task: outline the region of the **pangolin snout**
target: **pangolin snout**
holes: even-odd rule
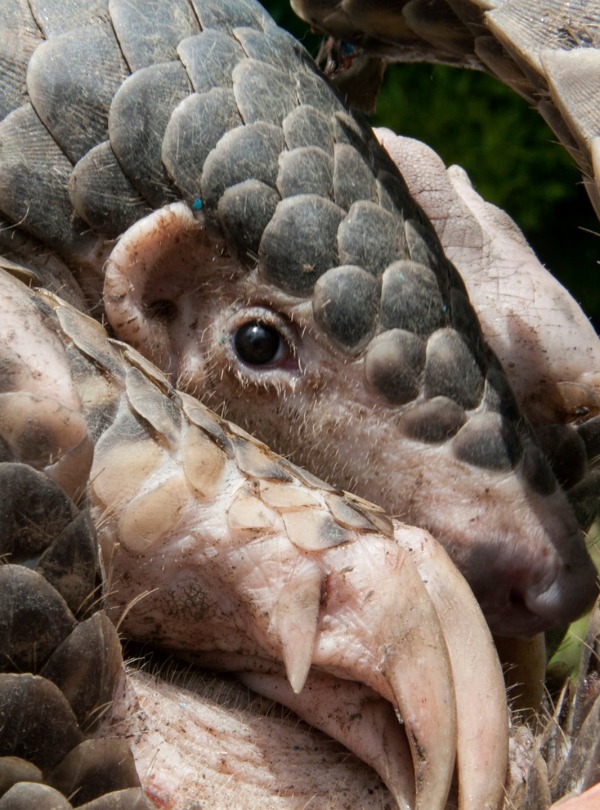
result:
[[[523,591],[524,605],[548,627],[564,625],[577,618],[590,608],[598,593],[599,587],[598,573],[590,564],[589,557],[580,538],[577,542],[573,542],[573,555],[568,562],[561,562],[557,567],[556,576],[549,584],[543,583],[539,585],[532,584]]]
[[[565,626],[583,614],[592,604],[598,593],[599,587],[598,575],[590,560],[582,538],[579,534],[572,537],[567,544],[568,554],[562,555],[553,547],[525,562],[509,553],[503,564],[497,557],[492,565],[490,560],[485,563],[479,562],[476,572],[470,571],[468,578],[492,631],[498,635],[532,635],[542,631]]]

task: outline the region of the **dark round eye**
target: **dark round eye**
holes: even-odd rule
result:
[[[239,357],[247,364],[259,366],[269,364],[284,357],[286,344],[279,332],[275,328],[260,322],[248,322],[237,330],[234,337],[234,345]]]

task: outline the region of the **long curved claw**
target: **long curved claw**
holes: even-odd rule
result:
[[[409,557],[375,536],[366,536],[353,554],[349,547],[334,548],[327,553],[329,569],[327,585],[328,599],[323,607],[322,632],[315,650],[315,664],[323,669],[343,672],[338,665],[340,649],[356,679],[367,684],[397,707],[403,722],[412,755],[415,775],[417,808],[443,807],[447,797],[454,767],[456,748],[456,713],[452,675],[443,634],[436,613],[420,578]]]
[[[411,558],[438,612],[454,676],[458,739],[457,752],[457,768],[459,776],[459,810],[474,810],[498,808],[502,805],[508,762],[509,716],[506,705],[504,679],[489,629],[465,580],[455,567],[442,547],[424,532],[416,543],[413,529],[408,533],[404,528],[396,526],[395,536],[400,545],[410,550]]]

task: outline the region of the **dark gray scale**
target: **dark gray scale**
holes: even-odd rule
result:
[[[141,788],[131,788],[118,791],[114,791],[87,805],[82,806],[82,810],[153,810],[145,797],[143,789]]]
[[[346,144],[336,144],[334,154],[334,173],[333,177],[334,191],[334,201],[342,208],[349,210],[353,203],[362,200],[370,201],[374,203],[378,203],[378,196],[376,182],[371,168],[357,150]]]
[[[387,267],[406,254],[402,221],[398,216],[386,211],[374,203],[367,201],[361,201],[353,204],[340,228],[338,236],[338,246],[341,263],[361,266],[375,275],[381,275]]]
[[[188,0],[124,0],[111,0],[110,7],[112,24],[124,56],[132,72],[157,63],[171,61],[177,58],[177,47],[182,38],[199,33],[200,27]]]
[[[77,796],[77,806],[82,806],[112,792],[140,786],[139,778],[127,740],[123,738],[104,737],[96,739],[85,740],[71,751],[67,755],[48,777],[48,782],[62,793],[69,796]]]
[[[264,231],[259,251],[260,265],[267,279],[294,295],[306,296],[310,294],[317,279],[327,270],[340,264],[336,242],[338,229],[346,213],[329,200],[315,195],[299,195],[283,200],[278,206],[272,219]]]
[[[419,37],[444,51],[462,56],[475,50],[474,36],[469,30],[463,20],[471,18],[474,23],[474,30],[481,32],[482,26],[480,20],[473,12],[478,5],[469,3],[469,8],[465,13],[461,7],[466,4],[458,4],[461,14],[455,13],[451,6],[443,0],[412,0],[403,10],[407,26]]]
[[[377,193],[379,204],[387,211],[398,211],[397,195],[387,189],[390,184],[388,178],[392,176],[387,172],[380,172],[376,175]]]
[[[22,30],[16,31],[0,26],[0,120],[26,102],[26,75],[29,61],[34,51],[42,41],[37,34]]]
[[[85,725],[86,731],[103,720],[103,707],[110,705],[122,674],[123,665],[120,640],[113,624],[103,612],[97,612],[89,619],[80,623],[66,639],[54,651],[41,670],[39,674],[56,684],[68,701],[80,725]]]
[[[548,425],[536,430],[536,436],[560,485],[567,489],[571,488],[583,478],[587,469],[587,457],[586,446],[582,438],[572,425]]]
[[[341,266],[329,270],[318,279],[314,289],[312,305],[315,320],[325,332],[346,348],[353,349],[361,344],[375,329],[379,307],[380,291],[379,282],[369,273],[357,266]]]
[[[134,186],[153,207],[157,208],[178,198],[162,163],[161,154],[163,137],[171,115],[177,104],[189,95],[192,89],[186,71],[178,60],[177,62],[149,66],[135,73],[124,82],[114,97],[109,114],[109,137],[116,157]]]
[[[513,392],[507,378],[498,361],[493,356],[489,358],[489,365],[487,369],[485,385],[482,406],[483,410],[495,411],[502,414],[508,419],[517,422],[520,418],[519,407]]]
[[[420,337],[400,329],[393,329],[379,335],[370,342],[365,357],[364,373],[368,387],[381,395],[389,402],[396,405],[408,403],[418,397],[421,386],[421,378],[425,362],[425,344]]]
[[[225,133],[241,126],[242,122],[232,90],[223,88],[214,88],[209,91],[201,94],[194,93],[183,100],[172,114],[165,132],[162,147],[162,161],[168,172],[186,200],[191,204],[201,196],[201,179],[205,161]]]
[[[485,341],[481,329],[479,322],[470,302],[467,293],[452,287],[449,292],[448,298],[451,322],[456,329],[464,336],[475,351],[479,352],[483,351]]]
[[[463,409],[453,401],[445,397],[435,397],[435,398],[418,404],[414,407],[410,408],[403,413],[399,421],[400,428],[408,438],[428,443],[443,443],[456,434],[467,421],[467,415]]]
[[[411,195],[402,177],[392,170],[382,169],[376,165],[374,173],[379,183],[380,202],[386,210],[396,210],[402,213],[405,220],[411,219],[418,219],[418,208]]]
[[[422,222],[417,219],[412,218],[405,220],[404,224],[407,246],[410,257],[413,261],[432,268],[436,268],[443,259],[444,255],[443,250],[438,240],[432,232],[431,226],[427,227]]]
[[[0,799],[0,810],[30,810],[34,808],[38,810],[72,810],[72,804],[61,794],[49,786],[31,781],[24,780],[13,783],[12,787],[4,793]]]
[[[108,113],[112,98],[129,73],[118,46],[110,22],[67,33],[49,40],[38,47],[30,61],[27,77],[27,87],[32,105],[56,141],[72,163],[76,163],[89,149],[108,138]]]
[[[301,70],[296,76],[296,90],[299,104],[305,104],[321,110],[324,114],[332,116],[338,113],[345,113],[345,108],[342,102],[331,86],[326,83],[313,65],[308,64],[305,70]]]
[[[15,36],[20,32],[37,36],[41,36],[38,26],[32,15],[31,8],[31,4],[26,0],[13,0],[9,3],[3,3],[0,9],[0,29],[5,29],[12,32]]]
[[[84,510],[61,531],[51,536],[52,543],[41,556],[35,570],[43,576],[62,597],[72,612],[76,615],[86,608],[87,600],[93,599],[96,583],[97,561],[97,542],[94,528],[88,512]]]
[[[469,346],[458,332],[450,328],[436,331],[429,339],[427,346],[427,357],[424,378],[424,394],[426,398],[445,396],[451,399],[464,408],[469,409],[475,408],[480,402],[484,387],[484,374],[480,365],[473,355]]]
[[[0,513],[2,517],[0,524],[0,557],[10,558],[13,563],[29,563],[40,555],[53,541],[55,534],[59,534],[70,524],[74,517],[74,507],[61,488],[44,475],[23,464],[15,463],[1,463],[0,468]],[[31,527],[40,527],[36,532]]]
[[[310,57],[301,45],[287,32],[274,25],[270,25],[265,32],[250,28],[236,28],[233,33],[242,46],[246,55],[250,58],[268,63],[290,74],[292,70],[297,71],[299,57],[306,63],[311,62]]]
[[[21,565],[6,564],[0,567],[0,671],[35,671],[43,665],[53,651],[72,631],[76,625],[75,618],[62,598],[41,575]]]
[[[245,59],[235,67],[232,75],[234,92],[238,105],[240,113],[245,123],[252,123],[262,121],[281,126],[283,120],[297,105],[297,98],[293,86],[290,82],[288,74],[263,62],[250,59]]]
[[[68,189],[71,201],[76,213],[95,230],[103,233],[112,238],[116,238],[133,224],[151,211],[150,206],[133,186],[123,171],[114,154],[111,144],[107,141],[92,149],[76,164],[70,178]]]
[[[513,469],[521,456],[522,450],[521,441],[515,424],[508,421],[498,414],[494,413],[480,413],[471,417],[454,438],[451,445],[454,454],[460,461],[480,467],[500,471],[507,471]]]
[[[596,416],[576,426],[577,433],[584,443],[586,449],[587,457],[591,463],[598,463],[600,460],[600,416]]]
[[[398,211],[397,206],[395,201],[391,194],[387,190],[386,186],[382,179],[381,175],[377,177],[376,182],[379,204],[386,210],[393,212]]]
[[[319,110],[307,105],[301,105],[291,112],[282,123],[284,135],[287,146],[289,150],[306,146],[316,146],[333,155],[335,141],[332,121]]]
[[[219,27],[229,30],[239,27],[249,27],[263,30],[267,25],[272,24],[271,18],[257,0],[190,0],[203,29],[208,28]]]
[[[430,268],[409,260],[399,260],[390,265],[385,271],[382,278],[382,297],[380,313],[381,329],[400,328],[421,335],[428,335],[437,329],[446,325],[448,318],[447,307],[442,297],[436,276]]]
[[[0,438],[0,463],[10,462],[15,458],[9,446],[4,439]]]
[[[351,146],[358,150],[369,164],[371,163],[371,144],[369,136],[361,126],[358,121],[343,108],[335,111],[333,115],[335,137],[336,143],[345,144]]]
[[[235,67],[245,56],[243,49],[233,37],[218,30],[208,29],[195,36],[183,39],[178,46],[178,54],[187,71],[193,86],[197,93],[207,92],[214,87],[227,87],[233,84],[232,74]]]
[[[587,472],[586,477],[567,492],[567,496],[570,504],[575,514],[578,523],[583,529],[588,529],[596,519],[599,511],[600,470],[596,469]]]
[[[110,0],[29,0],[33,16],[46,38],[48,38],[62,34],[68,31],[74,31],[92,23],[100,22],[109,18],[108,4]]]
[[[45,771],[53,767],[64,758],[66,754],[82,741],[83,737],[71,708],[59,689],[48,680],[34,674],[0,674],[0,715],[3,721],[0,756],[8,755],[17,756],[30,761]]]
[[[266,123],[257,123],[239,127],[226,133],[220,140],[215,148],[208,156],[204,164],[201,188],[204,206],[215,209],[220,198],[227,188],[249,179],[257,179],[274,188],[277,177],[279,156],[284,147],[283,134],[280,128]]]
[[[261,238],[264,230],[270,221],[280,200],[280,196],[274,189],[255,179],[250,179],[227,189],[221,197],[218,204],[218,217],[222,228],[229,242],[234,245],[239,256],[245,259],[257,259]]]
[[[0,124],[0,209],[10,220],[49,245],[67,249],[79,240],[80,233],[71,219],[72,211],[67,189],[68,181],[73,166],[57,145],[30,105],[25,105],[9,115]],[[52,206],[47,204],[52,199]]]
[[[288,197],[297,194],[316,194],[333,200],[333,162],[330,155],[317,147],[301,147],[290,151],[282,151],[279,162],[279,173],[277,179],[277,188],[282,198]]]
[[[32,763],[26,761],[21,759],[10,757],[0,757],[0,793],[3,801],[9,787],[20,782],[41,782],[43,775],[40,769]],[[32,805],[27,805],[24,810],[30,810]],[[6,803],[3,808],[6,810]]]
[[[523,475],[533,490],[544,496],[552,494],[557,487],[557,480],[548,460],[537,446],[530,441],[526,441],[525,444],[523,458]]]

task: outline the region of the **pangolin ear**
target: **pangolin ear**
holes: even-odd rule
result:
[[[173,371],[173,330],[184,297],[204,283],[199,277],[217,256],[223,256],[227,250],[224,240],[207,222],[203,215],[195,215],[185,203],[177,202],[153,212],[130,227],[120,238],[109,257],[105,268],[104,303],[107,318],[117,338],[133,346],[166,372]]]

